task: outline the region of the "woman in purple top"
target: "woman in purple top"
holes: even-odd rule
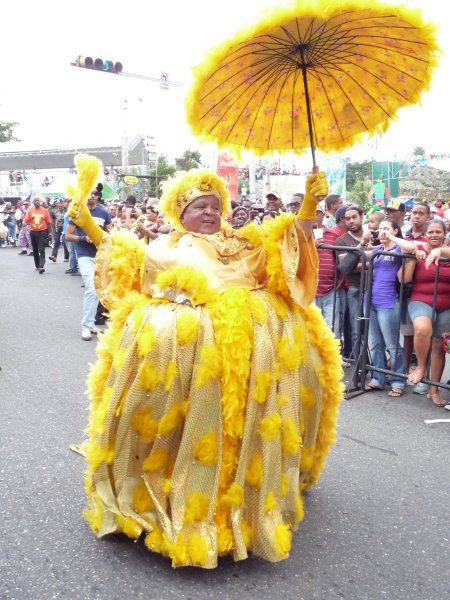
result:
[[[382,255],[374,259],[372,291],[372,303],[370,311],[369,330],[369,349],[373,366],[386,369],[386,349],[389,354],[391,362],[391,369],[398,373],[404,373],[403,357],[401,345],[397,348],[399,321],[399,309],[397,303],[398,296],[396,286],[398,275],[402,262],[401,256],[386,256]],[[401,253],[401,248],[389,239],[389,234],[399,237],[401,235],[399,226],[391,219],[385,219],[379,225],[379,237],[381,245],[366,254],[368,258],[377,253],[385,251]],[[394,397],[402,396],[405,386],[405,379],[390,375],[391,389],[387,395]],[[367,390],[384,388],[385,373],[373,371],[371,381],[366,385]]]

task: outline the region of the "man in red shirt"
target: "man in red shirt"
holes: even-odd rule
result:
[[[44,266],[45,262],[45,246],[47,239],[47,228],[53,224],[47,209],[41,207],[39,198],[33,198],[33,206],[28,210],[25,216],[25,222],[29,225],[31,229],[30,233],[34,259],[36,269],[41,275],[45,270]]]
[[[329,249],[323,249],[319,247],[317,251],[319,258],[318,285],[316,294],[315,303],[320,309],[329,327],[333,329],[336,337],[340,338],[340,316],[341,310],[339,288],[342,283],[342,277],[337,272],[337,288],[334,287],[335,257],[335,253]],[[334,245],[337,238],[343,235],[347,230],[345,223],[345,211],[346,207],[340,207],[335,214],[336,222],[336,226],[332,228],[324,228],[323,240],[322,243],[326,245]],[[334,329],[333,326],[333,303],[335,307],[334,310]],[[336,296],[336,300],[334,302],[334,296]]]

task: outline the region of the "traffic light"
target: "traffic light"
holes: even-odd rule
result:
[[[89,56],[84,57],[79,55],[74,64],[82,68],[86,68],[117,74],[121,73],[123,69],[123,66],[121,62],[115,62],[111,60],[107,60],[103,61],[103,59],[99,58],[94,59]]]

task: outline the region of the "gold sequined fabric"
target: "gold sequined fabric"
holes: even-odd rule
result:
[[[282,261],[289,289],[303,301],[293,305],[263,287],[267,279],[264,250],[234,236],[220,235],[211,244],[205,236],[178,233],[148,247],[142,275],[142,291],[148,292],[159,270],[182,264],[194,266],[208,275],[209,284],[224,294],[213,302],[194,306],[139,295],[126,297],[116,303],[117,311],[128,302],[123,327],[117,325],[113,311],[110,329],[120,331],[105,341],[92,382],[92,398],[88,460],[87,488],[90,504],[87,519],[98,536],[121,531],[136,539],[143,532],[148,548],[169,556],[174,566],[192,565],[215,568],[219,555],[232,554],[235,560],[245,559],[249,552],[273,562],[288,557],[291,531],[296,530],[304,512],[300,493],[315,449],[330,418],[323,406],[327,360],[307,308],[316,280],[316,255],[294,225],[286,231]],[[97,265],[97,282],[101,273],[106,284],[105,264]],[[101,261],[108,261],[108,253],[104,248]],[[313,281],[298,280],[299,273]],[[221,297],[228,310],[221,312]]]

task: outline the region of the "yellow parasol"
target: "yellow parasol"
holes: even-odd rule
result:
[[[423,22],[419,11],[368,0],[341,1],[337,0],[298,1],[286,8],[278,8],[256,25],[242,31],[210,53],[204,63],[194,70],[195,80],[186,102],[188,120],[194,133],[206,141],[216,141],[218,145],[236,151],[248,149],[259,155],[275,150],[300,152],[310,146],[315,167],[315,147],[325,151],[339,151],[358,141],[364,133],[374,134],[384,132],[400,108],[417,102],[422,91],[429,87],[433,70],[437,63],[438,48],[435,37],[435,26]]]

